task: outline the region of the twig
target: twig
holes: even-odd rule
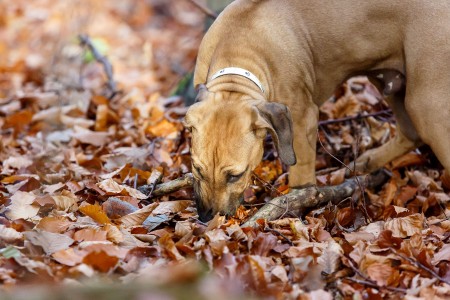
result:
[[[318,125],[327,125],[331,124],[344,122],[352,120],[356,120],[365,118],[377,116],[385,114],[389,114],[393,112],[392,111],[391,109],[388,109],[377,112],[364,115],[360,114],[359,114],[355,116],[351,116],[337,119],[334,119],[319,121]]]
[[[272,184],[266,181],[261,178],[254,172],[252,172],[253,177],[259,181],[263,184],[264,188],[267,188],[273,192],[275,192],[277,196],[281,196],[283,194],[275,188]]]
[[[219,15],[204,5],[200,3],[196,0],[187,0],[190,2],[198,8],[206,15],[212,19],[216,19],[218,16]]]
[[[159,184],[155,186],[152,184],[148,185],[144,185],[138,188],[138,190],[147,195],[152,191],[150,198],[158,197],[175,192],[184,188],[188,188],[193,186],[193,177],[191,173],[188,173],[183,176],[174,180],[164,183]]]
[[[397,292],[406,293],[406,290],[404,289],[387,286],[379,286],[377,283],[366,276],[357,268],[356,263],[352,258],[346,255],[345,256],[345,257],[348,261],[351,269],[359,276],[365,280],[361,280],[349,277],[345,278],[344,279],[352,281],[356,283],[369,286],[375,288],[379,290],[384,289]]]
[[[357,182],[365,178],[363,175],[357,178],[352,178],[339,185],[333,186],[324,186],[322,187],[312,186],[302,189],[295,189],[288,193],[282,196],[274,198],[271,200],[250,218],[242,227],[256,227],[258,219],[275,220],[285,213],[286,211],[300,213],[307,208],[311,208],[320,206],[329,202],[336,204],[345,198],[351,196],[359,185]],[[381,172],[370,176],[369,182],[370,186],[376,186],[386,181],[387,175]]]
[[[294,243],[287,237],[282,233],[275,229],[271,228],[270,227],[266,225],[264,229],[265,230],[272,232],[278,235],[279,236],[280,236],[287,241],[290,246],[294,246]]]
[[[97,61],[102,64],[105,73],[107,77],[107,84],[109,91],[110,89],[111,95],[107,98],[111,99],[116,95],[118,91],[116,87],[116,84],[113,77],[113,68],[111,64],[106,57],[102,55],[94,45],[89,37],[90,36],[80,34],[78,37],[81,44],[82,45],[88,47],[88,48],[92,53],[96,61]]]
[[[450,281],[449,281],[442,277],[433,270],[424,265],[418,261],[404,255],[395,250],[394,248],[390,247],[389,248],[390,250],[397,255],[402,258],[406,260],[420,268],[432,275],[436,278],[442,282],[446,283],[446,284],[450,285]]]
[[[342,279],[346,280],[351,281],[356,283],[374,288],[378,290],[382,290],[383,289],[395,292],[406,294],[407,292],[405,289],[392,287],[388,286],[380,286],[375,283],[369,281],[356,279],[354,278],[349,277],[345,278]]]
[[[327,150],[324,146],[319,136],[319,132],[317,131],[318,140],[321,146],[325,151],[325,152],[337,161],[348,170],[351,174],[356,175],[355,169],[354,170],[350,169],[350,167],[343,162]],[[359,186],[362,196],[364,193],[364,187],[360,181],[360,180],[359,176],[355,176],[357,177],[354,177],[356,181]],[[367,223],[367,217],[368,219],[370,224],[371,220],[371,219],[364,207],[364,209],[366,220]],[[365,205],[365,199],[363,195],[363,197],[364,201],[363,206]],[[355,167],[356,169],[356,164],[354,164],[354,169]],[[356,158],[355,156],[355,160],[356,162]]]

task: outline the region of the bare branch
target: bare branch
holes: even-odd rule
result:
[[[285,195],[274,198],[267,203],[252,217],[240,227],[256,227],[257,225],[256,221],[259,219],[274,220],[278,218],[286,212],[286,208],[289,207],[289,211],[299,214],[303,212],[307,208],[311,208],[318,207],[329,202],[336,204],[340,202],[343,199],[352,195],[359,187],[358,181],[361,182],[366,182],[367,176],[359,176],[347,180],[342,184],[334,186],[324,186],[322,187],[312,186],[302,189],[295,189]],[[380,172],[375,175],[368,175],[369,179],[369,186],[377,186],[387,180],[387,174],[383,172]]]
[[[107,84],[109,91],[110,89],[111,94],[108,99],[111,99],[116,95],[118,91],[117,92],[116,84],[113,77],[113,69],[111,64],[107,58],[100,53],[91,40],[88,35],[79,35],[78,37],[81,44],[82,45],[87,47],[92,53],[96,61],[97,61],[102,64],[104,70],[107,77]]]
[[[191,173],[187,173],[181,177],[171,181],[164,183],[159,184],[155,186],[153,185],[144,185],[138,188],[141,192],[147,195],[151,193],[150,198],[158,197],[172,193],[182,189],[192,187],[193,185],[193,177]]]

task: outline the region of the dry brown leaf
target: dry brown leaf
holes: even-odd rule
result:
[[[47,255],[50,255],[58,251],[66,249],[75,241],[68,236],[63,234],[59,234],[45,231],[38,229],[34,231],[30,231],[24,232],[25,238],[33,244],[39,246],[40,245]]]
[[[341,246],[336,242],[332,239],[328,242],[327,248],[323,251],[321,256],[318,259],[318,264],[322,266],[323,270],[326,274],[332,274],[336,271],[337,271],[340,265],[341,259],[342,255],[343,257],[344,252]]]
[[[250,250],[252,254],[260,256],[265,256],[277,245],[278,239],[277,237],[270,233],[265,233],[259,232],[255,239],[254,240],[252,246]],[[209,233],[211,232],[207,232],[206,234],[210,239]],[[220,229],[215,229],[218,230]],[[226,240],[228,239],[223,239]]]
[[[36,201],[36,197],[33,193],[27,192],[17,191],[11,198],[11,204],[7,208],[5,214],[10,220],[25,219],[31,218],[37,215],[39,210],[39,206],[32,204]]]
[[[181,238],[182,237],[192,232],[192,223],[189,221],[177,221],[175,225],[175,232],[174,232],[176,236]]]
[[[285,283],[289,281],[285,267],[280,265],[276,265],[271,271],[271,274],[277,278],[282,282]]]
[[[444,244],[440,250],[436,253],[435,254],[432,260],[432,264],[435,265],[442,261],[447,261],[447,263],[450,263],[450,244]]]
[[[51,196],[55,202],[57,209],[60,210],[67,212],[74,212],[78,210],[78,205],[77,203],[78,199],[69,193],[66,193],[66,195]]]
[[[110,241],[118,244],[124,241],[124,237],[122,233],[118,227],[114,225],[108,224],[106,224],[104,228],[104,229],[107,233],[107,239]]]
[[[178,200],[176,201],[170,201],[160,202],[153,212],[154,215],[166,214],[173,213],[177,213],[182,211],[192,204],[192,200]]]
[[[16,156],[11,156],[9,157],[3,161],[3,173],[8,173],[10,169],[17,169],[26,168],[31,165],[32,165],[33,161],[25,156],[20,156],[14,157]]]
[[[419,154],[415,152],[410,152],[396,159],[390,163],[392,169],[396,169],[404,167],[424,164],[425,160],[422,155]]]
[[[360,104],[358,100],[353,96],[349,96],[344,98],[339,99],[335,104],[334,108],[332,110],[334,118],[341,118],[349,116],[358,114],[360,111]]]
[[[359,232],[343,233],[344,236],[347,241],[351,244],[355,244],[359,241],[372,241],[376,238],[374,234],[368,232],[360,231]]]
[[[407,174],[418,188],[420,189],[418,190],[425,190],[429,189],[433,191],[442,191],[442,187],[435,182],[434,179],[421,172],[417,170],[416,170],[412,172],[407,172]]]
[[[185,259],[179,252],[175,245],[175,244],[170,235],[171,234],[166,234],[160,238],[158,242],[161,247],[165,252],[168,257],[177,261],[184,261]]]
[[[392,231],[392,235],[395,237],[405,238],[411,236],[415,234],[420,234],[423,228],[424,218],[422,214],[417,213],[406,217],[399,218],[395,218],[387,221],[384,225],[384,229]]]
[[[89,204],[79,207],[79,211],[86,215],[90,217],[100,224],[107,224],[111,223],[110,219],[108,217],[102,209],[101,205],[96,204],[92,205]]]
[[[98,187],[105,191],[106,192],[112,194],[122,194],[126,190],[127,194],[138,199],[146,199],[147,197],[146,195],[139,191],[135,189],[125,185],[121,185],[116,182],[111,178],[107,179],[106,179],[99,183],[97,183]]]
[[[119,261],[119,257],[113,256],[107,255],[109,254],[104,251],[92,251],[83,258],[83,263],[88,265],[97,270],[101,272],[107,272],[116,266]]]
[[[88,129],[81,127],[80,124],[79,124],[74,126],[74,133],[72,134],[74,138],[85,144],[90,144],[95,146],[100,147],[104,146],[109,140],[111,135],[107,132],[95,132]],[[92,125],[90,122],[88,127]]]
[[[108,112],[108,107],[106,104],[102,104],[97,106],[96,116],[95,127],[95,131],[105,131],[107,130]]]
[[[73,223],[66,218],[62,216],[48,216],[50,217],[45,217],[40,220],[36,227],[45,231],[56,233],[64,233]]]
[[[394,285],[395,286],[398,281],[400,276],[399,274],[399,270],[391,267],[390,265],[379,263],[374,262],[368,266],[366,272],[370,279],[376,281],[379,286],[390,286]]]
[[[73,237],[74,240],[79,242],[84,241],[106,241],[107,237],[107,232],[103,230],[101,230],[90,228],[87,228],[76,231],[74,234]]]
[[[0,240],[5,242],[8,243],[12,243],[23,238],[23,234],[19,232],[12,228],[9,228],[4,225],[1,225],[0,223]]]
[[[158,205],[158,203],[152,203],[130,214],[124,216],[119,219],[119,220],[122,225],[122,226],[129,227],[134,226],[141,225],[145,220],[155,209]]]
[[[52,254],[52,258],[61,264],[69,266],[74,266],[80,264],[83,260],[83,258],[86,253],[76,251],[72,248],[70,248],[66,249],[60,250]]]

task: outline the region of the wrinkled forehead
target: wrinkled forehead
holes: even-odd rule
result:
[[[192,134],[192,151],[194,156],[199,155],[213,155],[227,157],[231,159],[237,159],[236,155],[242,154],[243,149],[251,137],[251,116],[250,109],[244,106],[232,106],[227,104],[218,106],[204,114]]]

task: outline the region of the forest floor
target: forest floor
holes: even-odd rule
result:
[[[280,163],[271,141],[267,140],[263,162],[255,169],[253,183],[245,193],[245,203],[232,218],[217,216],[206,224],[198,220],[190,188],[158,197],[143,193],[140,187],[174,180],[190,172],[189,137],[181,122],[186,110],[182,97],[173,95],[185,75],[192,71],[198,47],[204,32],[205,13],[187,1],[86,1],[17,0],[0,2],[0,202],[0,299],[123,299],[230,299],[269,298],[284,299],[450,299],[450,179],[444,177],[442,167],[428,147],[422,147],[386,165],[391,178],[378,188],[362,188],[340,203],[314,209],[299,218],[288,211],[282,218],[268,222],[261,220],[256,228],[240,228],[242,224],[270,199],[288,192],[287,169]],[[322,106],[316,166],[318,185],[335,185],[344,182],[345,166],[361,153],[386,142],[395,132],[395,121],[381,96],[365,78],[354,78],[339,88],[333,100]],[[81,43],[79,34],[83,34],[88,45]],[[103,59],[95,58],[96,51]],[[110,64],[113,71],[104,69]]]

